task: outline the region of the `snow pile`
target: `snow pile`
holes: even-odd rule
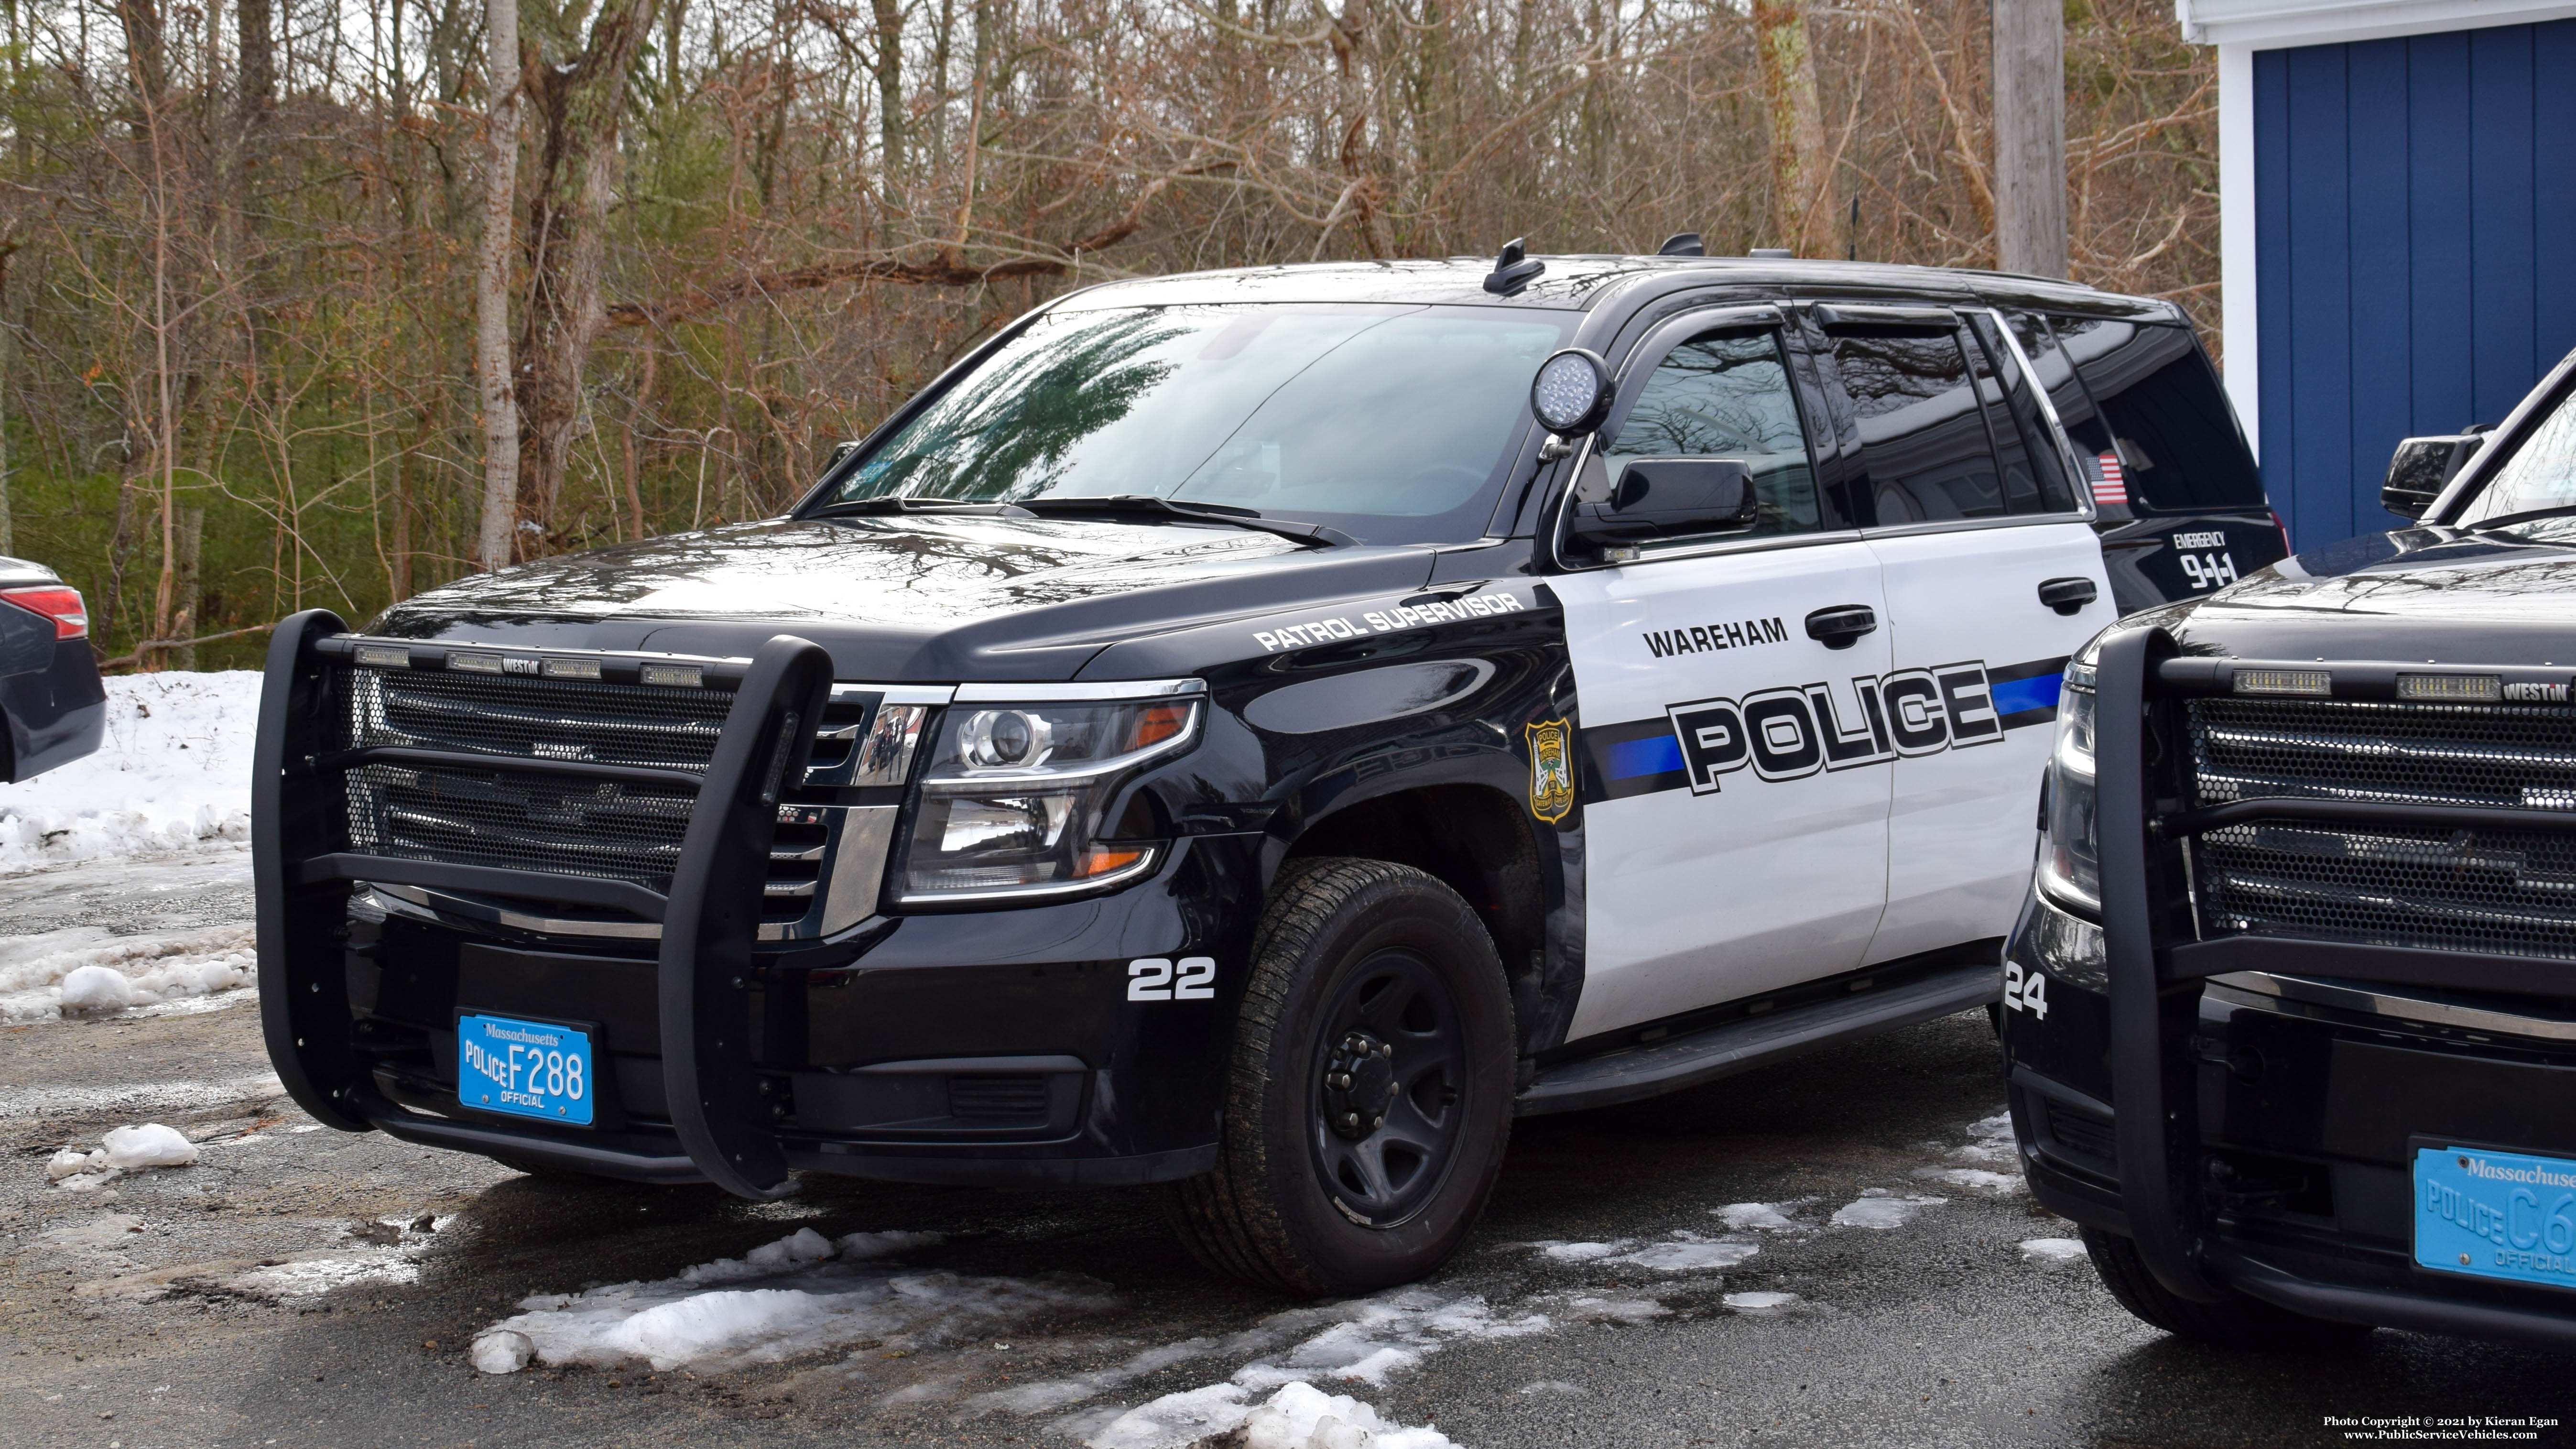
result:
[[[106,1133],[101,1148],[85,1152],[73,1146],[59,1150],[47,1163],[47,1178],[69,1191],[89,1191],[125,1171],[152,1168],[192,1166],[199,1158],[199,1148],[179,1132],[159,1123],[115,1128]]]
[[[1300,1382],[1285,1384],[1260,1405],[1248,1404],[1249,1392],[1239,1385],[1227,1384],[1173,1396],[1125,1414],[1084,1441],[1091,1449],[1163,1449],[1239,1429],[1242,1449],[1455,1449],[1454,1442],[1435,1428],[1389,1425],[1372,1406],[1345,1395],[1332,1395]]]
[[[2087,1257],[2087,1251],[2081,1239],[2061,1238],[2040,1238],[2022,1242],[2018,1245],[2025,1261],[2042,1262],[2066,1262]]]
[[[1860,1198],[1838,1209],[1829,1220],[1836,1226],[1888,1230],[1903,1226],[1922,1208],[1943,1203],[1945,1199],[1932,1196],[1901,1196],[1887,1188],[1864,1189]]]
[[[1736,1266],[1760,1251],[1758,1243],[1738,1238],[1712,1239],[1684,1230],[1674,1230],[1666,1241],[1639,1244],[1636,1240],[1624,1239],[1607,1242],[1574,1242],[1542,1240],[1525,1244],[1551,1260],[1570,1263],[1601,1262],[1629,1264],[1663,1272],[1710,1270]],[[1795,1226],[1782,1218],[1783,1226]]]
[[[1929,1167],[1917,1170],[1915,1176],[1941,1181],[1957,1188],[1999,1197],[2016,1194],[2025,1190],[2012,1123],[2008,1112],[1998,1113],[1968,1124],[1962,1129],[1971,1140],[1965,1145],[1923,1144],[1967,1165],[1945,1168]]]
[[[249,838],[249,787],[261,676],[257,670],[211,673],[170,672],[107,678],[106,733],[97,752],[22,783],[0,786],[0,874],[62,862],[233,847]]]
[[[0,942],[0,1024],[67,1016],[100,1015],[206,997],[251,986],[257,977],[254,932],[249,925],[230,925],[183,932],[117,936],[102,928],[83,926]]]
[[[1938,1180],[1958,1188],[1999,1197],[2012,1195],[2024,1191],[2026,1185],[2019,1175],[1996,1172],[1981,1168],[1920,1169],[1916,1175]]]
[[[661,1371],[692,1365],[719,1368],[781,1360],[862,1340],[931,1344],[981,1337],[1048,1314],[1101,1311],[1114,1303],[1105,1286],[1080,1275],[1056,1274],[1029,1280],[912,1271],[876,1263],[879,1258],[939,1240],[936,1234],[858,1233],[836,1241],[805,1228],[738,1258],[697,1265],[670,1279],[609,1285],[575,1294],[539,1294],[521,1301],[523,1312],[487,1328],[475,1339],[472,1361],[486,1373],[510,1373],[532,1362],[609,1366],[640,1358]]]

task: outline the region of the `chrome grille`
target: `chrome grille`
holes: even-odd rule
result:
[[[2576,960],[2576,709],[2221,698],[2189,704],[2193,803],[2204,806],[2266,796],[2414,804],[2569,809],[2569,830],[2415,828],[2259,821],[2208,832],[2193,847],[2194,879],[2204,937],[2248,934]]]

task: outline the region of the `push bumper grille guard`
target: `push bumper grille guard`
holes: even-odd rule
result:
[[[771,638],[747,661],[706,661],[705,684],[734,696],[703,776],[682,770],[535,759],[514,767],[503,757],[429,750],[333,750],[326,734],[332,669],[347,667],[344,621],[317,609],[288,618],[275,632],[266,665],[254,766],[254,868],[262,1022],[269,1053],[292,1099],[320,1122],[349,1131],[381,1128],[397,1136],[644,1181],[707,1180],[748,1199],[775,1199],[788,1188],[788,1166],[747,1066],[749,995],[740,989],[760,923],[782,781],[801,779],[831,686],[831,660],[817,644],[785,634]],[[662,924],[657,971],[661,1059],[671,1118],[686,1158],[629,1151],[491,1123],[461,1122],[408,1111],[382,1098],[349,1041],[349,1005],[340,949],[351,880],[433,887],[623,910]],[[529,769],[696,792],[668,895],[630,881],[390,857],[350,851],[342,779],[348,771],[399,754],[407,764]]]
[[[2484,1302],[2302,1279],[2211,1238],[2193,1170],[2199,1159],[2190,1035],[2202,978],[2253,969],[2422,987],[2568,994],[2576,965],[2547,959],[2255,937],[2159,942],[2148,883],[2154,846],[2263,818],[2338,824],[2570,830],[2576,823],[2566,811],[2269,797],[2153,816],[2144,764],[2149,708],[2161,698],[2227,692],[2231,662],[2176,657],[2172,637],[2152,628],[2117,632],[2104,640],[2097,655],[2096,786],[2117,1163],[2124,1214],[2143,1262],[2168,1290],[2193,1301],[2219,1303],[2231,1289],[2316,1318],[2489,1339],[2516,1339],[2576,1348],[2576,1317]]]

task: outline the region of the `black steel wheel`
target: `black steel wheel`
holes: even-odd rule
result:
[[[1209,1267],[1253,1283],[1306,1298],[1368,1291],[1420,1277],[1454,1254],[1489,1197],[1508,1139],[1517,1048],[1508,985],[1486,927],[1454,891],[1420,870],[1378,860],[1299,860],[1282,869],[1256,936],[1232,1053],[1217,1169],[1170,1189],[1171,1220],[1186,1246]]]
[[[1466,1030],[1455,995],[1439,971],[1412,951],[1396,948],[1369,958],[1348,974],[1322,1017],[1325,1024],[1313,1072],[1315,1165],[1327,1194],[1347,1217],[1375,1228],[1402,1222],[1429,1200],[1455,1159],[1466,1112],[1461,1108]]]

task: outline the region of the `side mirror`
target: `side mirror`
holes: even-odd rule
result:
[[[1705,458],[1644,458],[1631,460],[1603,502],[1576,502],[1570,525],[1571,536],[1577,543],[1610,556],[1654,541],[1746,531],[1760,521],[1760,503],[1748,465],[1741,460]]]
[[[2411,437],[2401,441],[2394,451],[2380,495],[2382,507],[2408,519],[2421,519],[2451,479],[2475,456],[2485,440],[2480,433]]]

